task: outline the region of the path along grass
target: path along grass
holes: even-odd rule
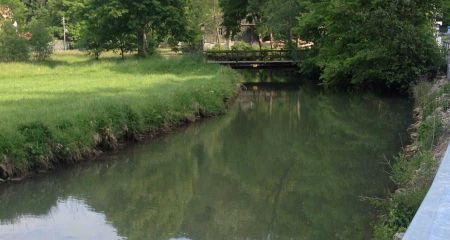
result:
[[[96,61],[81,55],[56,56],[50,61],[43,63],[0,63],[0,179],[27,174],[31,170],[51,168],[60,163],[81,161],[97,150],[113,150],[121,140],[132,140],[143,134],[153,133],[170,128],[184,121],[194,121],[195,117],[220,114],[226,111],[226,101],[236,93],[236,84],[239,77],[235,72],[225,67],[204,64],[200,58],[192,57],[180,57],[168,60],[158,57],[142,60],[133,59],[124,61],[113,59]]]

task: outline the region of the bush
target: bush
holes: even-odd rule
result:
[[[13,61],[25,61],[29,59],[29,52],[28,45],[25,39],[21,38],[15,27],[10,23],[5,23],[0,31],[0,61],[10,62]]]
[[[243,42],[239,42],[235,44],[230,48],[233,50],[239,51],[240,50],[246,50],[244,51],[250,50],[254,50],[252,46],[250,44]]]
[[[32,36],[29,42],[31,49],[34,53],[34,57],[39,60],[44,60],[48,58],[52,53],[53,50],[51,44],[53,40],[53,39],[49,31],[48,31],[43,23],[38,21],[34,21],[30,24],[29,31],[31,32]]]
[[[217,51],[226,50],[225,47],[222,46],[218,44],[215,44],[212,48],[207,51]]]
[[[410,0],[408,1],[333,1],[329,4],[311,4],[311,9],[300,17],[299,33],[304,40],[314,42],[315,55],[312,59],[316,66],[321,69],[321,82],[326,86],[354,86],[360,88],[386,88],[407,91],[411,85],[424,77],[432,78],[441,70],[445,59],[443,53],[436,43],[430,23],[433,19],[437,1]]]

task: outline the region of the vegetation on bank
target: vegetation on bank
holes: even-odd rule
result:
[[[0,62],[21,61],[27,61],[31,57],[36,60],[45,60],[50,56],[53,50],[51,44],[53,39],[49,32],[43,24],[42,22],[32,21],[25,27],[23,32],[18,30],[11,22],[2,23],[0,20]]]
[[[156,47],[162,44],[178,49],[199,51],[207,36],[214,36],[220,46],[221,34],[228,40],[238,40],[244,36],[258,42],[262,50],[264,41],[279,42],[288,49],[297,47],[302,40],[313,44],[310,52],[302,60],[302,73],[312,79],[319,79],[321,84],[328,87],[339,86],[348,86],[362,88],[384,88],[407,90],[411,84],[423,78],[432,78],[443,68],[444,64],[442,52],[435,40],[434,20],[446,20],[450,8],[448,0],[431,0],[389,1],[375,0],[367,1],[351,0],[347,1],[335,0],[314,1],[310,0],[187,0],[160,1],[142,0],[112,0],[108,1],[92,0],[51,0],[47,1],[31,0],[0,0],[0,7],[10,9],[12,13],[7,19],[0,19],[0,25],[18,23],[17,31],[22,35],[29,32],[27,28],[33,21],[41,23],[57,39],[63,39],[64,35],[72,42],[72,47],[89,51],[98,58],[103,52],[114,51],[119,52],[123,57],[126,53],[137,52],[140,57],[153,54]],[[234,49],[252,49],[248,44],[236,44]],[[62,23],[63,17],[65,21],[65,29]]]
[[[433,25],[435,20],[442,18],[442,13],[446,16],[447,1],[437,0],[384,1],[380,0],[365,1],[353,0],[346,1],[336,0],[315,1],[311,0],[250,0],[246,1],[234,0],[220,0],[224,14],[224,24],[227,29],[227,34],[234,37],[240,30],[240,21],[245,20],[255,23],[260,38],[274,35],[284,40],[288,46],[293,46],[292,42],[299,38],[308,42],[315,43],[301,65],[302,73],[312,79],[319,78],[322,85],[329,87],[340,86],[364,88],[387,88],[406,91],[411,84],[424,77],[431,78],[435,76],[445,64],[442,53],[435,40]]]
[[[391,240],[394,234],[401,232],[405,232],[422,202],[431,185],[436,173],[439,163],[445,152],[450,140],[450,129],[448,125],[450,118],[450,85],[445,78],[442,78],[435,83],[422,82],[413,87],[414,95],[416,102],[416,107],[414,111],[415,122],[409,129],[412,141],[410,145],[406,147],[403,152],[398,155],[396,162],[392,167],[391,176],[392,181],[396,184],[396,190],[387,200],[375,203],[380,207],[381,213],[380,218],[375,227],[375,239],[384,240]]]
[[[60,164],[76,162],[87,158],[99,150],[111,150],[116,148],[120,142],[138,140],[142,134],[152,134],[169,129],[175,125],[201,117],[223,113],[226,109],[226,103],[236,92],[236,84],[239,77],[235,72],[225,67],[204,64],[201,58],[188,56],[168,60],[158,57],[154,57],[144,60],[132,59],[125,61],[114,59],[92,60],[80,54],[69,55],[56,55],[50,61],[35,63],[0,63],[0,70],[0,132],[0,180],[24,175],[34,170],[45,170]]]

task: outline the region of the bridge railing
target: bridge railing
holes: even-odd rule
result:
[[[299,56],[300,51],[280,50],[242,50],[236,51],[230,50],[232,51],[205,51],[204,54],[207,60],[212,61],[232,61],[236,62],[245,61],[275,61],[296,60],[294,56]]]
[[[444,40],[443,42],[442,40],[443,46],[446,50],[450,50],[450,41],[448,41]]]

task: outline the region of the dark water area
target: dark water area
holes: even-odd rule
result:
[[[390,160],[406,141],[406,129],[410,122],[411,103],[406,98],[384,97],[368,93],[323,92],[316,88],[298,84],[270,86],[269,82],[279,83],[296,77],[288,73],[273,72],[264,84],[250,84],[225,116],[199,123],[156,140],[105,157],[101,161],[56,172],[20,183],[0,186],[0,239],[154,239],[158,240],[187,239],[197,240],[222,239],[306,239],[310,240],[349,239],[369,239],[371,235],[370,223],[375,213],[369,202],[360,200],[362,196],[383,197],[390,187],[386,158]],[[246,73],[249,79],[258,75]]]

